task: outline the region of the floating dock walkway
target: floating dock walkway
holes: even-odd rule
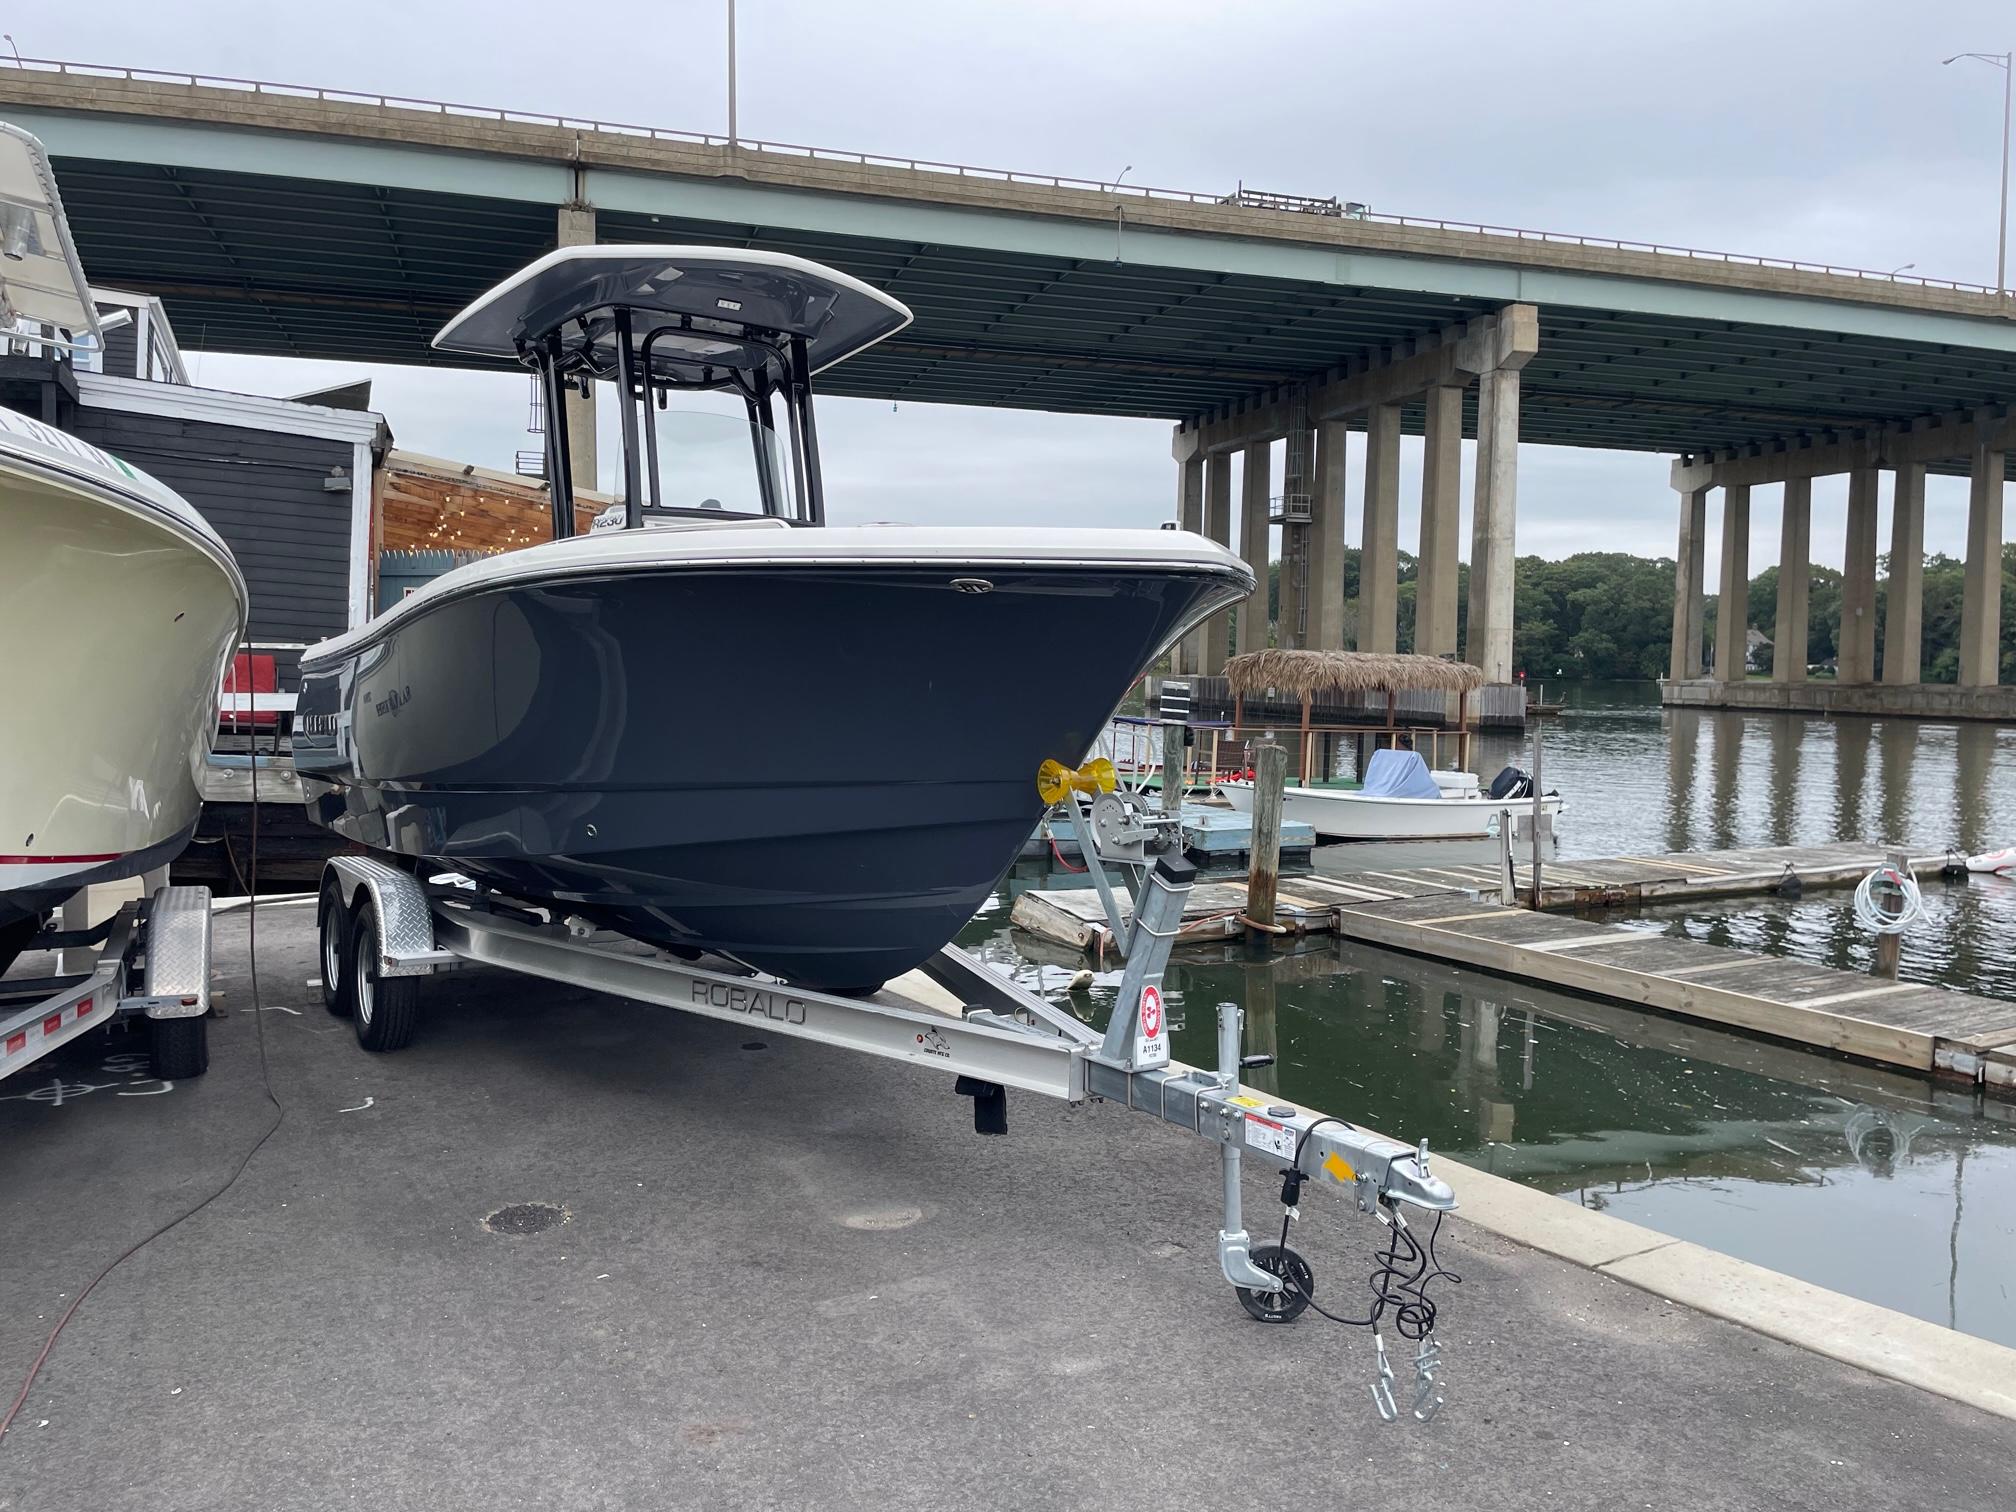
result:
[[[1275,924],[1291,933],[1324,933],[1603,999],[1832,1050],[1883,1064],[1952,1077],[2016,1095],[2016,1004],[1557,915],[1552,910],[1766,893],[1795,878],[1801,886],[1840,886],[1858,879],[1885,859],[1873,846],[1836,845],[1736,850],[1542,864],[1541,912],[1500,902],[1502,882],[1495,866],[1460,865],[1281,877]],[[1012,921],[1043,938],[1098,953],[1111,944],[1098,899],[1091,891],[1041,890],[1018,898]],[[1243,933],[1244,883],[1200,883],[1190,896],[1179,941],[1217,939]],[[1937,869],[1945,853],[1912,855],[1915,869]]]

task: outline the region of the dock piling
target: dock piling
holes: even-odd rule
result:
[[[1162,806],[1165,814],[1181,816],[1186,785],[1187,728],[1183,723],[1169,722],[1162,726]]]
[[[1278,743],[1262,742],[1254,752],[1253,824],[1245,918],[1249,943],[1266,944],[1276,929],[1275,923],[1278,883],[1282,809],[1285,783],[1286,752]]]
[[[1902,933],[1885,932],[1877,936],[1872,972],[1878,977],[1894,980],[1898,978]],[[1903,912],[1904,896],[1896,887],[1886,887],[1878,895],[1878,907],[1886,917],[1895,918]],[[1899,874],[1909,875],[1909,860],[1907,854],[1900,848],[1892,847],[1886,850],[1886,865]]]

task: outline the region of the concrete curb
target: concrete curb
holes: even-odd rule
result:
[[[1706,1315],[1730,1321],[1786,1343],[1999,1416],[2016,1421],[2016,1350],[1834,1291],[1563,1199],[1438,1155],[1431,1167],[1457,1194],[1456,1217],[1478,1229],[1618,1280]],[[1266,1091],[1243,1087],[1252,1095],[1320,1117],[1317,1111]]]
[[[1458,1216],[1480,1229],[1588,1268],[1672,1301],[1853,1366],[2009,1419],[2016,1419],[2016,1350],[1787,1276],[1604,1213],[1590,1211],[1534,1189],[1444,1158],[1435,1167],[1458,1194]]]

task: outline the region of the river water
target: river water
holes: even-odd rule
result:
[[[1214,1060],[1214,1004],[1234,1000],[1248,1009],[1248,1050],[1273,1049],[1278,1064],[1254,1075],[1267,1089],[1447,1151],[1465,1162],[1657,1229],[1930,1320],[2016,1346],[2016,1106],[1916,1077],[1325,938],[1257,963],[1233,945],[1184,950],[1165,983],[1179,1058]],[[1647,685],[1568,686],[1569,712],[1543,727],[1544,779],[1567,798],[1557,851],[1564,857],[1857,839],[1972,851],[2016,842],[2016,730],[1661,710]],[[1950,886],[1925,877],[1928,918],[1905,937],[1903,976],[2016,999],[2016,882],[1982,877]],[[1866,969],[1871,945],[1853,923],[1847,891],[1642,910],[1615,921],[1851,969]],[[1032,866],[1018,870],[962,936],[963,944],[1094,1022],[1103,1022],[1118,986],[1117,970],[1074,992],[1067,985],[1083,964],[1007,928],[1016,891],[1071,883]],[[1485,777],[1509,761],[1531,768],[1531,742],[1484,738],[1475,763]],[[1363,865],[1348,849],[1324,847],[1319,870]],[[1382,865],[1412,860],[1381,849]]]

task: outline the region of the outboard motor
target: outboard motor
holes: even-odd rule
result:
[[[1531,796],[1533,789],[1530,775],[1516,766],[1507,766],[1494,777],[1486,792],[1491,799],[1511,799]]]

